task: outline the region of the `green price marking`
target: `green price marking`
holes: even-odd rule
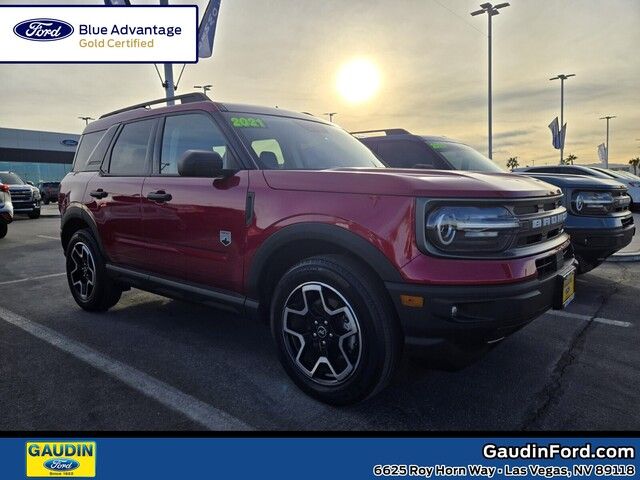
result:
[[[432,148],[437,149],[441,149],[446,147],[446,145],[442,143],[431,143],[429,144]]]
[[[237,128],[266,128],[266,124],[263,120],[259,118],[245,117],[232,117],[231,120],[233,126]]]

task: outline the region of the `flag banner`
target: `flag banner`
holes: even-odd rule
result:
[[[603,143],[598,146],[598,157],[601,163],[604,164],[606,163],[607,155],[606,147],[604,143]]]
[[[199,27],[198,32],[198,56],[201,58],[208,58],[212,56],[218,16],[221,2],[221,0],[210,0]]]
[[[560,134],[559,142],[560,146],[559,148],[564,148],[565,143],[565,139],[566,135],[567,124],[565,123],[562,127]]]
[[[553,121],[548,126],[551,131],[552,135],[552,144],[554,148],[558,149],[562,148],[560,146],[560,135],[559,122],[557,117],[555,117]]]
[[[103,0],[105,1],[105,5],[110,6],[131,6],[130,1],[128,0]]]
[[[476,477],[487,480],[530,478],[540,479],[595,478],[637,478],[638,458],[636,451],[640,443],[639,438],[526,438],[487,438],[359,438],[355,437],[293,438],[246,437],[230,438],[113,438],[69,439],[0,439],[0,448],[3,454],[2,478],[49,477],[59,476],[110,479],[135,478],[171,479],[180,478],[243,479],[316,480],[339,479],[447,479]],[[330,460],[320,456],[335,452]]]

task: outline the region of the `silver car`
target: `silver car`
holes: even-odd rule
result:
[[[13,207],[12,203],[11,196],[8,185],[0,183],[0,240],[6,236],[8,229],[8,224],[12,222],[13,218]]]

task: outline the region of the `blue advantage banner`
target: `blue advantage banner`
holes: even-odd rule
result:
[[[639,439],[609,438],[586,439],[581,438],[547,439],[535,438],[294,438],[101,438],[56,439],[40,438],[11,439],[0,439],[0,449],[3,455],[1,478],[31,478],[70,477],[112,479],[134,478],[175,479],[205,478],[210,479],[302,479],[306,480],[400,478],[573,478],[636,478],[638,466],[637,453]]]

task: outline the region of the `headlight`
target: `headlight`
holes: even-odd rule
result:
[[[429,242],[439,249],[448,252],[472,252],[476,251],[489,252],[499,252],[509,247],[516,233],[520,227],[520,222],[504,207],[482,207],[462,206],[452,207],[446,206],[437,208],[426,214],[426,235]]]
[[[616,201],[610,192],[585,191],[574,194],[573,199],[573,207],[576,213],[584,215],[599,215],[606,214],[612,211],[618,206],[622,206],[622,204],[626,195],[621,196],[619,200]]]
[[[39,190],[35,189],[33,189],[32,192],[32,198],[35,200],[39,200],[41,197]]]

